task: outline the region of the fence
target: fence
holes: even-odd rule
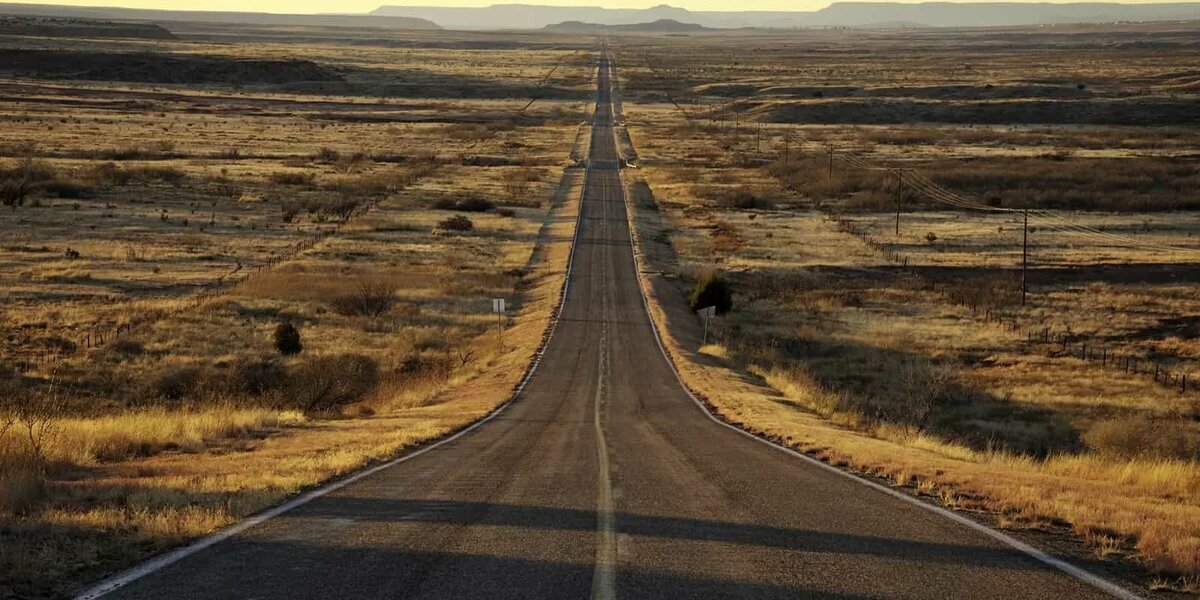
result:
[[[1026,344],[1054,351],[1057,356],[1071,356],[1087,362],[1099,362],[1101,366],[1117,369],[1129,374],[1148,376],[1161,385],[1178,390],[1181,394],[1196,391],[1197,386],[1189,386],[1188,374],[1180,369],[1127,350],[1114,349],[1068,330],[1056,332],[1048,328],[1024,329],[1018,317],[995,306],[987,306],[958,294],[948,285],[931,280],[922,273],[908,256],[898,252],[827,207],[819,207],[823,214],[835,223],[842,232],[855,236],[884,258],[896,264],[904,271],[922,280],[924,285],[959,305],[969,308],[973,315],[988,323],[997,323],[1010,331],[1023,333]],[[966,209],[984,208],[938,186],[924,176],[914,173],[916,177],[910,185],[934,200]],[[852,167],[868,169],[876,167],[848,152],[837,153],[835,148],[809,144],[829,154],[829,177],[833,176],[835,161]],[[668,89],[664,91],[667,99],[685,119],[699,130],[710,134]],[[1084,227],[1058,224],[1051,224],[1052,229],[1092,236],[1101,235]],[[802,143],[792,147],[793,139],[790,133],[784,137],[786,157],[805,148]],[[656,78],[663,79],[650,56],[643,54],[643,62]],[[725,109],[709,111],[709,121],[718,120],[722,126],[726,120]],[[741,126],[735,114],[733,126],[736,132]],[[1051,222],[1060,219],[1044,213]],[[902,170],[888,169],[899,174]],[[789,191],[796,193],[795,189],[788,186]],[[1106,234],[1105,239],[1114,237]]]
[[[388,197],[381,195],[357,206],[339,221],[300,240],[287,249],[268,258],[260,264],[246,269],[239,261],[233,270],[223,275],[200,291],[187,297],[187,302],[172,310],[154,310],[135,315],[132,310],[124,321],[99,323],[83,326],[81,331],[72,334],[73,338],[60,343],[56,349],[46,349],[16,356],[16,367],[25,372],[52,367],[64,359],[90,350],[103,348],[129,335],[138,329],[165,319],[193,311],[208,302],[225,295],[254,276],[272,271],[280,265],[293,259],[341,231],[342,227],[374,209]],[[577,52],[573,55],[561,57],[539,81],[529,102],[513,109],[513,115],[518,118],[541,97],[541,92],[564,62],[581,54]],[[172,296],[140,297],[136,303],[151,303],[171,300]],[[481,142],[475,141],[467,148],[468,153]],[[415,182],[422,175],[417,175],[404,186]]]

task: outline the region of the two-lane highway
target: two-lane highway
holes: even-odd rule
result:
[[[602,57],[590,161],[569,288],[561,320],[541,364],[519,398],[494,420],[419,457],[373,474],[127,584],[110,595],[123,598],[843,598],[1102,598],[1102,593],[968,527],[800,460],[712,422],[684,392],[655,340],[639,289],[612,126],[609,61]]]

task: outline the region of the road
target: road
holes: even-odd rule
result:
[[[544,359],[520,397],[493,421],[414,459],[375,473],[137,580],[109,595],[118,598],[838,598],[1101,598],[1107,596],[975,530],[801,460],[712,422],[682,389],[655,341],[637,281],[612,126],[607,61],[602,57],[589,173],[583,199],[575,258],[562,318]]]

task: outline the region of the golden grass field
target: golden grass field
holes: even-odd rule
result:
[[[4,381],[0,445],[0,596],[62,596],[105,573],[233,522],[302,490],[470,424],[503,403],[542,341],[561,289],[583,176],[574,163],[586,154],[588,132],[583,122],[593,90],[594,48],[529,40],[499,46],[488,37],[457,40],[478,50],[355,44],[344,32],[319,30],[324,42],[295,45],[267,30],[247,29],[210,40],[199,32],[179,41],[4,38],[0,47],[77,52],[150,52],[154,57],[195,55],[223,60],[302,59],[341,77],[334,81],[258,82],[252,65],[240,84],[118,81],[9,73],[0,78],[0,117],[7,133],[0,147],[0,176],[33,184],[0,213],[0,247]],[[281,357],[272,338],[284,320],[299,330],[304,351]],[[507,297],[510,309],[503,353],[498,346],[490,298]]]
[[[1077,357],[1080,342],[1198,377],[1196,315],[1200,314],[1200,215],[1195,209],[1195,127],[1168,116],[1147,124],[1063,123],[1078,112],[992,114],[994,99],[972,98],[1053,70],[1060,80],[1005,92],[1013,110],[1053,98],[1101,116],[1112,102],[1158,106],[1194,103],[1194,91],[1154,82],[1169,73],[1186,78],[1195,51],[1184,45],[1152,56],[1133,50],[1095,50],[1113,30],[1062,40],[1059,33],[1020,32],[1018,41],[995,51],[987,34],[866,33],[866,44],[830,37],[793,40],[716,36],[691,40],[631,39],[618,46],[625,122],[638,168],[625,172],[644,274],[656,321],[686,382],[724,418],[839,465],[881,477],[954,508],[986,511],[1005,529],[1074,533],[1103,569],[1132,564],[1148,569],[1156,587],[1194,590],[1200,570],[1200,392]],[[1137,241],[1133,248],[1109,239],[1032,227],[1028,304],[1020,305],[1021,213],[964,212],[905,191],[900,236],[894,234],[895,175],[836,160],[830,176],[827,146],[873,164],[916,169],[957,193],[1003,208],[1051,208],[1080,226]],[[701,272],[722,271],[733,285],[735,309],[712,325],[706,347],[685,298]],[[971,123],[913,117],[899,125],[871,110],[931,98],[981,117]],[[1054,344],[1029,343],[1027,331],[1045,329],[1072,336],[1066,352]],[[1170,46],[1180,32],[1133,31]],[[931,72],[952,60],[973,68]],[[887,253],[906,256],[912,268],[903,270]],[[815,123],[799,116],[827,115]]]
[[[0,99],[0,295],[0,367],[0,596],[63,596],[99,576],[251,514],[298,492],[464,426],[502,404],[538,346],[557,302],[576,214],[596,54],[594,40],[542,35],[231,27],[178,25],[177,40],[0,37]],[[616,39],[631,170],[626,174],[643,275],[656,321],[686,382],[726,419],[830,461],[1024,533],[1072,534],[1102,569],[1135,567],[1162,588],[1195,590],[1200,572],[1200,395],[1074,356],[1052,344],[1030,344],[1024,330],[1042,328],[1191,375],[1200,389],[1197,159],[1197,55],[1192,24],[1128,25],[988,31],[824,31]],[[1140,240],[1136,248],[1034,228],[1029,303],[1014,302],[1021,228],[1012,215],[957,211],[905,191],[901,235],[893,234],[893,175],[836,161],[829,176],[824,147],[876,165],[918,169],[940,184],[999,209],[1056,209],[1086,227]],[[735,288],[735,309],[717,320],[705,347],[685,297],[699,273],[722,270]],[[488,299],[505,296],[514,308],[501,354]],[[298,328],[304,351],[281,356],[272,337],[282,321]],[[104,58],[109,53],[143,62],[135,74]],[[901,270],[884,252],[903,253],[913,268]],[[992,310],[1021,325],[1016,331],[985,315]]]

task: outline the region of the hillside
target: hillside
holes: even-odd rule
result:
[[[662,19],[652,22],[621,25],[608,25],[575,21],[568,21],[544,27],[545,31],[568,33],[582,33],[616,31],[653,33],[681,33],[705,31],[711,29],[700,25],[682,22],[671,19]]]
[[[159,25],[147,23],[125,23],[106,21],[64,18],[30,17],[19,16],[13,17],[0,16],[0,35],[11,35],[45,37],[94,38],[128,38],[165,40],[176,39],[172,33]]]
[[[448,29],[538,29],[571,21],[600,25],[633,25],[666,19],[713,28],[762,27],[767,28],[883,26],[900,23],[912,26],[977,27],[1132,21],[1185,20],[1200,19],[1200,2],[1141,4],[1093,3],[1052,4],[1048,3],[982,2],[965,3],[933,2],[910,4],[891,2],[836,2],[816,12],[792,11],[693,11],[663,4],[646,9],[608,9],[597,7],[571,7],[524,4],[500,4],[482,7],[385,6],[374,11],[374,15],[425,19]]]
[[[84,19],[115,20],[131,20],[157,22],[201,22],[255,25],[323,26],[426,30],[441,29],[437,24],[424,19],[400,16],[356,15],[312,15],[278,14],[250,12],[165,10],[71,6],[61,5],[0,3],[0,15],[16,15]]]

